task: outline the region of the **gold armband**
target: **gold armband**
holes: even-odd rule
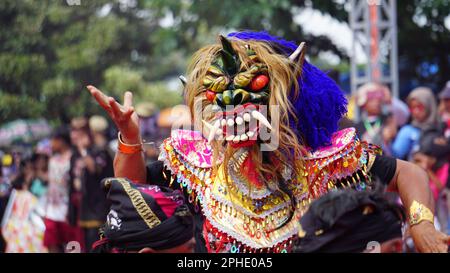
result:
[[[412,204],[411,205],[409,212],[410,220],[409,218],[410,224],[411,226],[415,225],[425,220],[430,222],[434,224],[434,216],[430,209],[425,206],[422,204],[414,200]]]

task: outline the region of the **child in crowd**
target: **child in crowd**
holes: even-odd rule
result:
[[[449,162],[447,156],[450,148],[441,141],[442,138],[434,134],[422,138],[420,142],[420,148],[413,153],[413,161],[425,170],[426,170],[430,180],[430,187],[435,201],[436,215],[441,231],[447,233],[448,219],[448,211],[445,193],[444,191],[449,174]]]

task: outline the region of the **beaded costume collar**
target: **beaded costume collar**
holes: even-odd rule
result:
[[[336,187],[355,187],[362,190],[370,180],[368,172],[373,155],[379,152],[377,148],[357,139],[355,129],[349,128],[336,132],[333,136],[330,145],[310,152],[302,159],[298,177],[289,177],[288,182],[289,188],[293,194],[297,205],[293,208],[289,195],[280,191],[273,191],[263,186],[253,190],[248,188],[246,182],[238,175],[239,170],[229,166],[228,181],[220,160],[218,162],[217,174],[213,174],[212,149],[198,131],[176,130],[172,131],[171,137],[165,140],[161,148],[160,160],[164,161],[165,167],[170,170],[172,175],[170,183],[179,183],[186,191],[189,197],[189,201],[202,213],[205,219],[203,234],[209,252],[289,252],[293,241],[300,230],[298,220],[308,207],[310,202]],[[240,155],[241,161],[245,160],[245,151]]]

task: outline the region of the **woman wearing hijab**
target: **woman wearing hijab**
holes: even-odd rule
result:
[[[387,141],[391,139],[396,134],[397,128],[397,124],[394,115],[390,112],[388,108],[391,102],[390,93],[389,89],[385,85],[370,82],[360,87],[357,92],[357,103],[361,110],[361,114],[362,116],[360,122],[356,124],[355,128],[356,128],[361,140],[380,146],[385,154],[391,155],[390,148]]]
[[[433,92],[428,87],[418,87],[413,90],[407,98],[407,102],[411,113],[411,122],[401,128],[396,137],[392,143],[391,148],[392,153],[395,157],[403,159],[411,159],[412,152],[418,149],[420,138],[424,135],[430,132],[435,132],[440,130],[440,125],[438,121],[437,104]]]

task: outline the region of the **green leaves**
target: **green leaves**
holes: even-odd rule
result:
[[[150,83],[144,80],[142,71],[138,71],[127,67],[117,65],[109,68],[105,71],[104,76],[105,81],[102,87],[103,90],[108,90],[109,94],[115,97],[119,100],[121,100],[125,91],[132,91],[136,102],[148,101],[153,103],[160,108],[170,107],[177,104],[182,103],[181,86],[176,90],[169,89],[166,82],[160,81]],[[176,83],[178,84],[179,80],[175,79]]]
[[[136,93],[136,100],[150,100],[161,108],[182,102],[181,84],[176,92],[167,83],[178,82],[177,76],[185,73],[186,65],[192,53],[203,45],[215,42],[218,34],[242,29],[265,30],[272,34],[297,42],[308,40],[308,52],[312,58],[325,51],[330,51],[344,59],[338,68],[343,72],[349,71],[345,61],[349,57],[327,37],[303,33],[302,27],[294,22],[295,11],[303,8],[307,5],[330,15],[342,22],[348,22],[348,12],[345,8],[346,1],[310,1],[274,0],[243,1],[239,0],[211,1],[145,0],[130,1],[112,0],[81,1],[81,6],[70,6],[64,1],[29,1],[1,0],[0,8],[0,123],[22,116],[57,119],[64,115],[74,115],[100,113],[102,109],[94,106],[85,89],[86,84],[95,84],[120,99],[126,89]],[[397,1],[399,32],[399,49],[400,59],[408,61],[401,72],[406,79],[420,78],[417,72],[424,61],[439,64],[439,73],[429,76],[426,80],[440,88],[447,79],[450,72],[448,58],[450,36],[442,21],[448,16],[449,2],[444,0],[429,1],[416,0],[412,1]],[[239,63],[229,42],[222,37],[223,50],[216,64],[228,74],[236,74]],[[427,18],[425,24],[421,27],[416,22],[419,17]]]
[[[10,120],[21,118],[26,118],[39,117],[40,113],[44,110],[45,105],[38,101],[32,98],[25,96],[10,94],[0,91],[0,117],[10,117]]]
[[[157,96],[163,97],[168,91],[161,87],[162,81],[172,74],[177,75],[183,72],[185,55],[180,55],[177,34],[173,29],[164,30],[158,27],[158,23],[165,14],[165,8],[160,6],[162,12],[152,12],[142,9],[147,5],[147,1],[136,1],[137,5],[124,6],[123,1],[98,0],[94,1],[81,1],[81,6],[68,6],[65,1],[25,1],[3,0],[0,5],[0,88],[4,102],[0,114],[0,123],[11,120],[19,116],[44,117],[51,119],[58,119],[65,116],[100,113],[102,109],[93,106],[85,88],[86,84],[94,84],[101,87],[108,87],[105,91],[120,98],[126,89],[143,94],[150,89],[154,90],[153,85],[149,80],[158,81]],[[181,93],[171,92],[166,100],[160,99],[161,106],[181,102]],[[153,51],[157,44],[161,50]],[[176,5],[176,1],[172,1],[171,5]],[[144,97],[149,100],[153,98]]]
[[[143,81],[143,77],[141,72],[134,70],[130,68],[119,65],[115,65],[106,69],[104,73],[104,86],[103,90],[108,90],[107,93],[118,98],[122,97],[124,91],[131,90],[135,92],[139,92],[143,87],[146,83]]]

